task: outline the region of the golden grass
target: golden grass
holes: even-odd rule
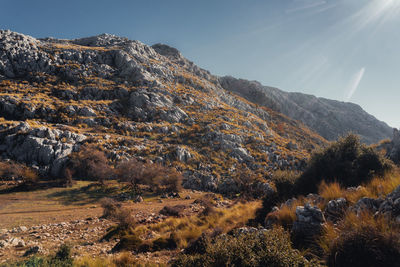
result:
[[[343,219],[336,226],[329,222],[325,224],[323,229],[323,233],[318,242],[319,246],[327,253],[328,252],[333,241],[337,239],[342,231],[361,231],[367,228],[372,228],[382,233],[392,233],[400,231],[399,225],[392,222],[389,219],[382,215],[376,216],[371,213],[366,211],[358,214],[352,211],[348,211]]]
[[[296,219],[296,213],[295,215],[296,207],[298,206],[302,206],[306,203],[304,198],[300,198],[293,201],[294,202],[290,205],[284,205],[277,211],[268,214],[267,218],[274,220],[277,224],[282,226],[286,229],[289,229],[293,224]]]
[[[321,183],[319,187],[319,194],[324,198],[326,203],[333,199],[336,199],[342,197],[346,198],[351,204],[353,204],[363,197],[376,198],[380,198],[384,197],[395,189],[400,185],[400,174],[397,172],[391,172],[386,174],[383,178],[379,177],[374,178],[368,183],[364,185],[357,190],[351,191],[343,188],[336,182],[328,184],[324,182]]]
[[[354,204],[363,197],[376,198],[382,198],[396,189],[400,184],[400,173],[396,172],[392,172],[386,174],[383,178],[377,177],[373,179],[368,183],[364,185],[357,190],[351,191],[352,190],[347,190],[342,187],[336,182],[328,184],[324,182],[320,183],[318,194],[324,198],[324,200],[316,205],[323,210],[330,200],[344,197],[350,204]],[[277,211],[268,214],[269,219],[273,220],[278,224],[287,228],[292,225],[296,218],[295,212],[297,206],[303,206],[307,201],[305,197],[301,197],[296,200],[290,206],[284,205]],[[353,215],[348,215],[347,221],[357,223],[357,219],[350,217]],[[327,225],[327,230],[332,232],[328,234],[328,239],[332,237],[333,233],[328,223]],[[364,218],[368,220],[368,217]]]
[[[345,195],[345,190],[341,187],[339,183],[336,182],[328,184],[323,181],[319,186],[319,187],[318,191],[320,196],[322,197],[327,201],[328,201],[342,197]]]
[[[217,228],[223,232],[227,232],[236,227],[244,225],[248,220],[254,217],[256,211],[260,206],[260,202],[250,202],[246,203],[240,203],[226,209],[217,209],[213,212],[207,215],[198,215],[180,218],[170,218],[160,223],[148,226],[140,226],[135,229],[136,234],[145,233],[152,230],[162,236],[167,237],[173,233],[178,240],[178,246],[181,248],[186,247],[189,242],[196,239],[203,233],[212,233]]]

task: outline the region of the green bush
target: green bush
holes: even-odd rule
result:
[[[0,266],[4,267],[72,267],[73,265],[73,260],[71,256],[71,248],[69,245],[63,244],[56,253],[55,256],[49,257],[42,257],[34,256],[28,259],[23,261],[10,264],[4,264]]]
[[[283,171],[279,170],[273,173],[272,180],[274,183],[278,194],[278,198],[283,201],[291,197],[293,193],[293,189],[296,181],[299,177],[299,173],[295,171],[291,171],[287,170]]]
[[[296,181],[294,191],[297,194],[317,193],[318,186],[323,180],[328,183],[333,182],[337,182],[343,186],[356,186],[368,181],[375,176],[382,176],[388,170],[392,168],[392,164],[379,154],[373,149],[361,143],[359,137],[353,134],[349,135],[332,144],[324,150],[314,153],[311,158],[306,169],[303,173]]]
[[[284,230],[280,229],[269,230],[263,233],[259,232],[243,234],[223,235],[218,236],[212,239],[203,239],[201,246],[205,246],[202,253],[182,254],[171,264],[176,267],[181,266],[259,266],[273,266],[278,267],[301,266],[319,266],[318,264],[309,262],[296,250],[292,248],[289,236]]]
[[[127,235],[123,236],[119,242],[117,243],[113,249],[114,252],[119,251],[136,251],[139,249],[143,242],[140,238],[133,234],[129,235]]]
[[[392,267],[399,266],[400,254],[400,236],[398,233],[382,232],[373,227],[362,227],[364,228],[352,231],[345,231],[340,234],[339,238],[336,239],[330,249],[327,256],[327,263],[329,267],[343,267],[347,266],[358,267],[370,267],[379,266]]]

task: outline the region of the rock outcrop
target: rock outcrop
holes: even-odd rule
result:
[[[28,123],[23,122],[15,127],[1,133],[2,144],[0,147],[0,152],[2,152],[2,157],[6,159],[11,158],[37,168],[43,173],[49,173],[54,176],[59,175],[66,161],[69,154],[76,150],[80,143],[86,139],[84,135],[72,133],[72,132],[49,128],[44,126],[36,128],[31,127]]]

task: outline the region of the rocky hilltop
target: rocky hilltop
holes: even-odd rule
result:
[[[373,116],[364,111],[361,107],[355,104],[320,98],[310,95],[299,93],[293,93],[285,92],[276,88],[261,85],[259,82],[240,79],[236,79],[232,77],[221,77],[220,82],[223,88],[229,91],[233,92],[254,103],[268,107],[293,119],[300,121],[313,130],[328,140],[335,140],[339,137],[351,132],[360,135],[363,141],[369,144],[376,143],[383,139],[391,137],[393,129],[383,122],[378,120]]]
[[[148,160],[175,167],[184,173],[184,187],[222,192],[236,190],[229,176],[239,168],[246,168],[266,178],[275,169],[301,169],[313,148],[326,144],[326,140],[295,121],[270,108],[259,106],[224,89],[220,84],[219,78],[200,68],[185,58],[174,48],[161,44],[149,46],[140,42],[108,34],[72,40],[60,40],[52,38],[38,39],[3,29],[0,33],[0,138],[1,142],[0,153],[2,160],[15,160],[36,168],[43,175],[58,176],[70,154],[85,143],[95,144],[98,148],[106,152],[110,161],[116,162],[134,157],[140,160]]]

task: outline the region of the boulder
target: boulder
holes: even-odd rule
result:
[[[371,198],[363,197],[353,206],[351,208],[352,211],[356,212],[356,214],[359,214],[364,211],[368,211],[372,213],[373,213],[377,212],[379,208],[383,201],[382,199],[375,199]]]
[[[400,186],[393,191],[393,192],[389,194],[381,204],[379,207],[378,212],[379,214],[383,214],[384,215],[389,216],[392,218],[396,218],[396,220],[400,220]]]
[[[348,201],[344,198],[340,198],[333,200],[329,201],[324,211],[324,215],[326,219],[332,221],[332,222],[336,222],[341,218],[342,218],[348,206]]]
[[[176,149],[176,159],[181,162],[186,162],[193,157],[189,151],[186,148],[179,146]]]
[[[325,222],[325,218],[321,210],[317,207],[312,206],[308,203],[304,206],[300,206],[296,207],[296,219],[293,225],[291,233],[293,237],[294,243],[301,244],[310,244],[314,242],[316,236],[320,235],[323,228]]]

